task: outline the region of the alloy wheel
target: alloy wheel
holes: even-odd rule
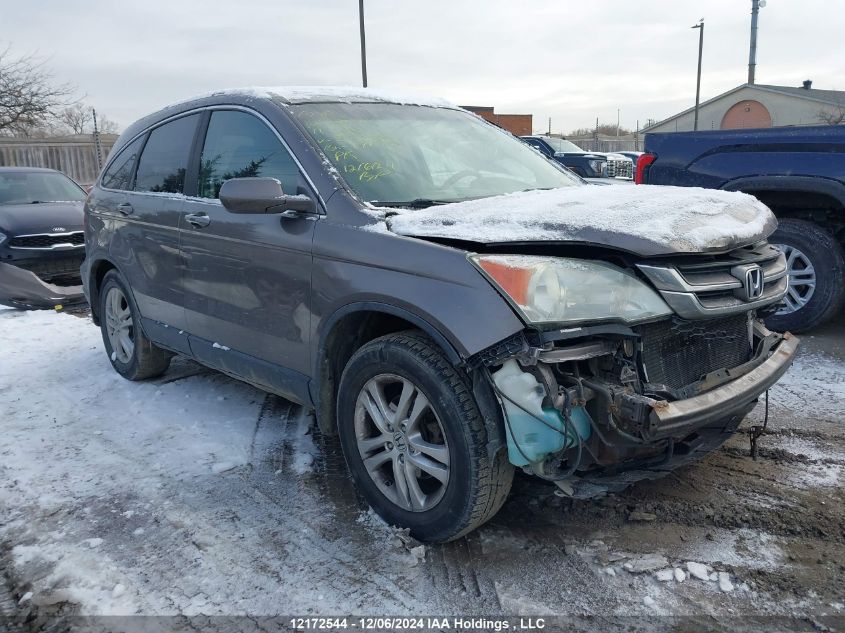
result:
[[[108,291],[105,302],[105,316],[107,333],[113,352],[113,360],[117,360],[124,364],[128,364],[131,360],[134,352],[134,325],[130,307],[124,293],[118,287],[111,287]]]
[[[393,503],[407,511],[420,512],[433,508],[443,497],[449,480],[450,462],[449,451],[442,425],[428,399],[416,385],[408,379],[392,374],[379,374],[365,383],[357,398],[354,423],[357,447],[367,473],[382,493]]]
[[[787,263],[788,288],[781,307],[776,314],[781,315],[791,314],[802,308],[811,300],[816,288],[816,273],[811,261],[804,253],[793,246],[778,244],[778,248],[785,254]]]

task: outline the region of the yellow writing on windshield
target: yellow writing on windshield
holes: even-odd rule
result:
[[[370,154],[382,147],[385,139],[380,137],[360,137],[355,139],[353,144],[356,149],[352,149],[326,133],[319,127],[315,127],[310,130],[316,141],[329,158],[332,163],[348,177],[353,177],[364,182],[371,182],[379,178],[395,174],[397,170],[393,160],[372,160]],[[347,129],[348,136],[355,136],[352,129]],[[362,156],[358,152],[364,153],[369,160],[362,160]]]

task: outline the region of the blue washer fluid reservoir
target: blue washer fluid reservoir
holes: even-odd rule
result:
[[[506,429],[509,461],[518,467],[542,461],[549,455],[575,445],[577,438],[565,435],[567,428],[561,413],[552,407],[542,408],[542,402],[546,393],[545,387],[530,373],[522,371],[516,360],[507,360],[501,369],[493,374],[494,383],[507,398],[502,398],[507,418]],[[591,430],[588,413],[581,407],[572,407],[570,419],[582,440],[587,440]]]

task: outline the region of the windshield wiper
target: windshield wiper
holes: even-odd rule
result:
[[[422,209],[438,205],[442,205],[457,202],[454,200],[442,200],[423,198],[418,198],[410,201],[396,202],[391,201],[387,202],[379,201],[371,201],[375,206],[384,207],[406,208],[413,209]]]

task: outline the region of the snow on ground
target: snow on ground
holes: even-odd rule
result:
[[[69,601],[94,614],[165,613],[278,613],[281,599],[289,612],[304,613],[327,606],[338,611],[353,611],[377,597],[392,611],[404,612],[426,596],[413,596],[394,582],[392,572],[360,578],[357,555],[377,556],[351,540],[370,529],[353,521],[352,535],[333,544],[321,535],[334,523],[330,503],[317,500],[301,479],[308,477],[317,451],[310,434],[310,417],[290,415],[290,404],[268,413],[266,394],[213,372],[173,381],[130,383],[114,373],[103,350],[99,330],[89,320],[52,312],[3,312],[0,316],[0,409],[3,413],[4,440],[0,452],[0,538],[10,546],[11,563],[22,571],[35,604]],[[386,546],[384,529],[377,529],[369,544],[387,564],[394,562],[400,570],[416,559],[403,544]],[[244,486],[244,480],[260,470],[261,486]]]
[[[592,501],[563,500],[538,480],[518,477],[506,506],[487,526],[451,544],[422,546],[385,523],[358,501],[335,442],[314,433],[310,418],[288,402],[178,358],[159,380],[131,384],[113,372],[103,350],[99,330],[86,318],[51,312],[0,311],[0,568],[22,613],[69,609],[88,614],[486,614],[588,614],[601,617],[612,615],[709,614],[708,631],[726,616],[744,613],[819,617],[845,610],[840,565],[845,558],[842,468],[845,461],[840,415],[845,409],[842,360],[822,353],[826,341],[844,339],[842,332],[815,345],[772,392],[771,433],[762,439],[759,461],[747,458],[747,437],[735,436],[721,452],[659,481],[642,483],[623,493]],[[722,630],[737,630],[737,620],[726,619]],[[690,566],[707,579],[691,576]]]
[[[783,379],[770,390],[771,405],[794,411],[799,411],[806,407],[811,398],[814,414],[830,421],[841,422],[843,415],[842,403],[845,402],[845,363],[837,362],[835,358],[823,352],[812,350],[798,358]]]
[[[766,237],[776,228],[776,221],[770,210],[755,198],[746,194],[697,188],[657,186],[613,187],[572,186],[545,191],[536,190],[436,206],[421,210],[402,210],[386,220],[390,229],[399,234],[413,236],[429,236],[489,243],[512,241],[597,241],[596,235],[623,233],[639,240],[650,254],[673,252],[693,252],[724,247],[737,242],[746,243]],[[630,222],[631,217],[637,217],[636,225]],[[397,213],[396,208],[385,212]]]

